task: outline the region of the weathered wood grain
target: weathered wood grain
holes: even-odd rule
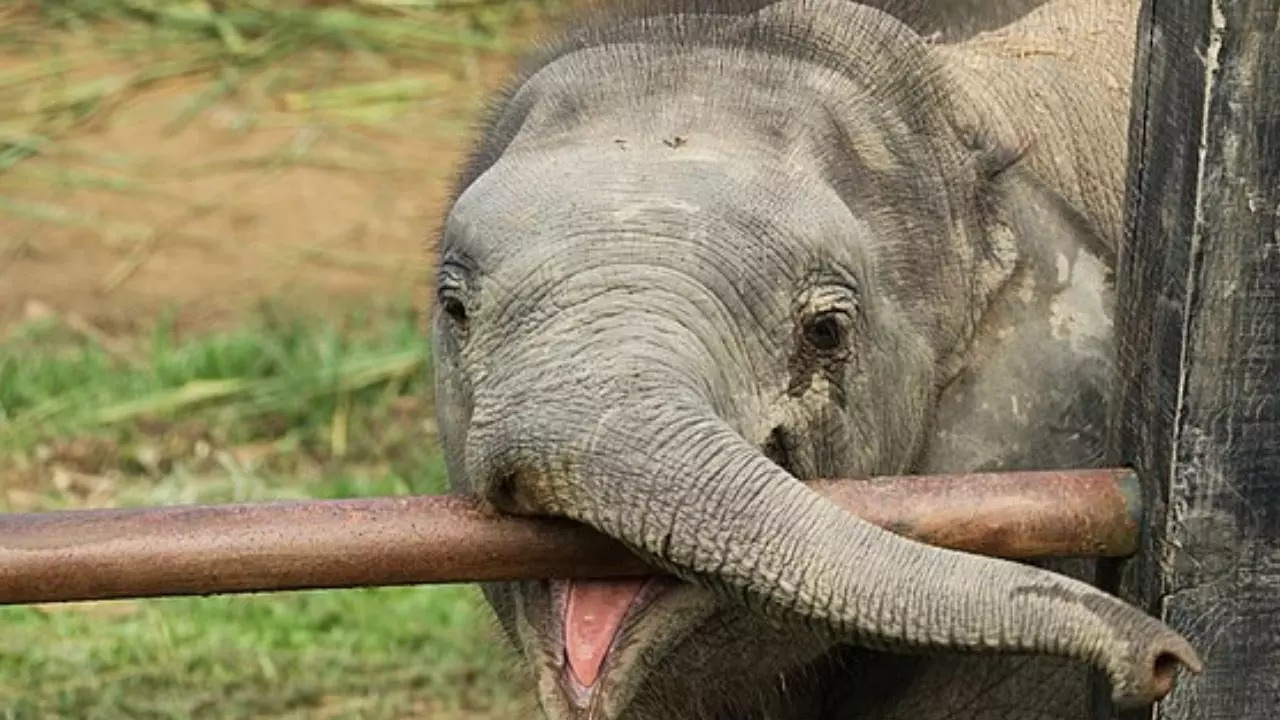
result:
[[[1166,720],[1267,720],[1280,714],[1280,167],[1280,4],[1272,0],[1145,0],[1139,28],[1131,134],[1127,239],[1117,268],[1119,361],[1111,427],[1111,461],[1133,464],[1148,484],[1143,490],[1152,523],[1142,540],[1139,558],[1125,564],[1118,579],[1123,595],[1146,606],[1188,637],[1207,663],[1203,675],[1188,678],[1149,716]],[[1099,707],[1097,717],[1112,717],[1110,708]]]

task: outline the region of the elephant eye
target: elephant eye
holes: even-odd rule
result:
[[[447,264],[442,268],[437,293],[437,303],[441,310],[459,330],[465,330],[469,317],[468,306],[465,299],[467,286],[464,272],[451,264]]]
[[[804,325],[804,334],[806,341],[816,349],[820,351],[828,352],[836,350],[843,346],[845,338],[845,326],[846,315],[841,311],[833,310],[820,313],[809,319]]]
[[[457,296],[447,295],[440,300],[442,311],[451,318],[456,323],[460,325],[465,325],[468,318],[465,305]]]

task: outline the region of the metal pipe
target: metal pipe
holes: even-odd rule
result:
[[[452,496],[409,496],[384,498],[123,509],[103,509],[0,515],[0,604],[12,604],[373,586],[633,575],[656,572],[623,545],[584,526],[559,520],[499,516],[471,498]],[[811,484],[821,494],[872,523],[920,541],[954,549],[1018,559],[1064,556],[1126,556],[1135,551],[1141,511],[1137,478],[1126,468],[817,481]]]

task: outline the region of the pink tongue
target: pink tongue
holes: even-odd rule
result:
[[[588,688],[596,682],[604,659],[627,611],[645,584],[645,579],[615,581],[574,581],[570,583],[564,626],[566,652],[571,671],[579,683]]]

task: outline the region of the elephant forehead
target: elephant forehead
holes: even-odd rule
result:
[[[854,262],[858,246],[870,241],[869,228],[819,176],[768,157],[750,154],[739,157],[709,150],[659,153],[620,152],[616,157],[578,145],[555,152],[503,160],[477,179],[458,199],[448,217],[445,235],[446,252],[464,255],[483,272],[496,273],[508,268],[572,266],[579,270],[609,264],[678,263],[691,270],[700,264],[725,272],[789,268],[790,272],[823,260]],[[692,147],[701,139],[696,135],[685,141]]]

